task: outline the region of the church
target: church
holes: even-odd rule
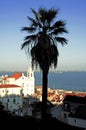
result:
[[[35,83],[34,72],[30,66],[27,71],[26,75],[25,77],[24,73],[21,72],[15,73],[10,76],[4,76],[2,79],[0,86],[0,101],[4,106],[6,110],[14,111],[19,109],[22,108],[23,104],[23,97],[28,97],[29,95],[33,95],[35,92]]]

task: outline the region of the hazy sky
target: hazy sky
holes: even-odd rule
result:
[[[30,63],[30,60],[28,56],[26,55],[24,50],[21,50],[21,45],[24,41],[24,37],[28,34],[20,30],[24,26],[28,26],[29,24],[27,17],[32,15],[31,12],[30,8],[32,8],[36,10],[36,12],[39,8],[40,7],[45,7],[48,9],[50,9],[52,7],[59,8],[60,10],[58,17],[58,18],[66,21],[66,27],[69,33],[61,35],[68,39],[68,45],[62,46],[59,44],[58,46],[59,50],[59,54],[57,70],[85,70],[86,72],[86,0],[0,0],[0,71],[7,70],[13,71],[16,70],[27,70],[28,67]]]

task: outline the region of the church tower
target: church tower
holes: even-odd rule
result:
[[[34,94],[35,92],[35,83],[34,72],[31,67],[32,66],[30,66],[27,71],[28,84],[29,94]]]
[[[28,79],[34,78],[34,72],[30,66],[27,71],[27,78],[30,78]]]

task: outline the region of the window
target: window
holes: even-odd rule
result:
[[[9,102],[9,99],[7,99],[7,102]]]
[[[16,101],[14,97],[13,102],[14,104]]]
[[[6,93],[10,92],[8,91],[7,89]]]
[[[64,114],[64,118],[66,118],[67,117],[65,112]]]

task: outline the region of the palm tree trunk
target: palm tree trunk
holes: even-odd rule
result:
[[[41,114],[43,120],[44,119],[46,118],[46,114],[47,104],[47,91],[48,85],[47,87],[48,83],[48,71],[44,70],[43,69],[43,74],[42,81],[43,85],[42,88],[43,86],[42,91],[42,116]]]

